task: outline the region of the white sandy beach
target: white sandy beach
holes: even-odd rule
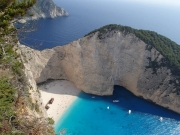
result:
[[[51,98],[54,98],[54,102],[52,104],[48,104],[49,108],[50,107],[47,111],[48,117],[54,118],[55,124],[58,120],[66,110],[77,97],[77,96],[80,92],[80,90],[76,88],[74,84],[68,81],[64,80],[55,80],[57,81],[48,82],[44,84],[39,86],[39,88],[41,95],[42,100],[44,105],[46,105]]]

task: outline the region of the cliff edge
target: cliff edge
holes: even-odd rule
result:
[[[143,36],[138,37],[137,33],[146,35],[146,31],[133,31],[127,27],[120,26],[116,27],[109,25],[97,30],[78,40],[64,46],[59,46],[51,49],[47,49],[42,51],[38,51],[22,45],[19,46],[26,59],[25,67],[28,66],[31,71],[33,77],[37,83],[43,82],[49,79],[65,79],[74,83],[79,90],[80,88],[83,92],[99,95],[109,95],[113,94],[113,89],[114,85],[119,85],[124,87],[134,94],[159,105],[174,111],[180,113],[180,99],[179,90],[180,86],[179,69],[177,60],[171,61],[170,53],[167,57],[163,50],[160,50],[157,46],[142,38]],[[152,32],[149,37],[153,42],[154,40]],[[165,44],[167,38],[162,37]],[[168,44],[171,48],[176,46]],[[178,45],[176,49],[180,49]],[[177,55],[172,54],[173,57]]]
[[[58,16],[68,16],[68,14],[63,8],[56,6],[52,0],[37,0],[36,4],[27,12],[27,14],[24,18],[25,20],[29,20],[43,18],[54,18]]]

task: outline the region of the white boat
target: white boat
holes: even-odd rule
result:
[[[119,102],[119,100],[113,100],[113,102]]]

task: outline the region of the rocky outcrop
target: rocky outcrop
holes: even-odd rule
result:
[[[68,16],[68,14],[63,8],[56,6],[52,0],[37,0],[36,4],[29,10],[27,14],[24,18],[26,20],[36,19],[43,18],[54,18],[58,16]]]
[[[59,46],[52,49],[47,49],[42,51],[38,51],[22,45],[21,44],[20,48],[27,61],[24,66],[28,65],[33,77],[37,83],[43,82],[49,79],[65,79],[70,81],[74,83],[76,87],[84,91],[84,92],[99,95],[111,95],[113,92],[113,85],[119,85],[124,87],[136,95],[179,113],[180,113],[180,97],[177,92],[176,85],[179,85],[179,81],[175,75],[172,75],[172,70],[165,66],[160,66],[154,70],[154,68],[150,65],[154,61],[160,65],[162,64],[165,58],[161,53],[154,48],[149,49],[147,44],[138,38],[133,34],[123,34],[121,31],[115,30],[105,33],[102,39],[98,39],[98,32],[89,35],[83,38],[64,46]]]
[[[33,73],[31,69],[31,65],[28,64],[26,58],[26,57],[22,51],[18,48],[20,47],[16,48],[17,52],[21,57],[21,59],[25,67],[24,69],[24,73],[26,77],[26,81],[29,94],[30,94],[29,97],[29,106],[30,108],[27,107],[29,115],[30,114],[38,118],[41,117],[48,118],[47,112],[46,111],[45,106],[42,101],[41,96],[41,95],[38,89],[37,84],[32,73]],[[37,106],[39,111],[37,113],[37,110],[33,110],[34,106],[36,103],[36,108]],[[18,46],[20,45],[18,42]]]

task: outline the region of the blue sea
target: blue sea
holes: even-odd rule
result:
[[[137,2],[134,2],[138,0],[53,0],[56,4],[62,7],[69,13],[69,17],[59,17],[55,19],[40,19],[39,21],[35,21],[33,25],[29,25],[30,29],[34,30],[34,26],[37,30],[30,32],[21,33],[21,37],[20,40],[22,44],[33,47],[37,49],[42,50],[46,48],[51,48],[55,46],[68,44],[69,43],[84,36],[86,34],[93,30],[101,27],[108,24],[119,24],[129,26],[138,29],[143,29],[148,30],[155,31],[169,38],[179,44],[180,44],[180,26],[179,28],[180,20],[180,6],[176,6],[153,4]]]
[[[152,103],[144,100],[141,98],[135,96],[124,88],[119,86],[115,86],[113,96],[107,96],[101,97],[83,93],[83,92],[79,95],[77,99],[69,108],[55,126],[56,133],[65,133],[65,135],[180,135],[180,115]],[[129,110],[132,112],[129,115]],[[160,120],[160,118],[161,117],[164,119]]]
[[[119,24],[129,26],[138,29],[144,29],[154,31],[167,37],[179,44],[180,44],[180,10],[179,6],[175,5],[158,4],[154,3],[138,2],[138,0],[63,0],[53,0],[56,4],[62,7],[69,13],[69,17],[58,17],[55,19],[43,19],[25,24],[25,25],[33,30],[20,33],[19,37],[22,44],[41,50],[60,45],[62,46],[82,37],[89,32],[107,24]],[[149,102],[135,96],[127,90],[119,86],[115,86],[114,95],[102,97],[86,94],[82,92],[77,99],[69,108],[55,126],[56,133],[61,132],[61,134],[70,135],[180,135],[180,115]],[[129,110],[131,110],[131,114],[128,114]],[[113,100],[118,101],[120,102],[113,102]],[[162,122],[160,119],[162,117]]]

